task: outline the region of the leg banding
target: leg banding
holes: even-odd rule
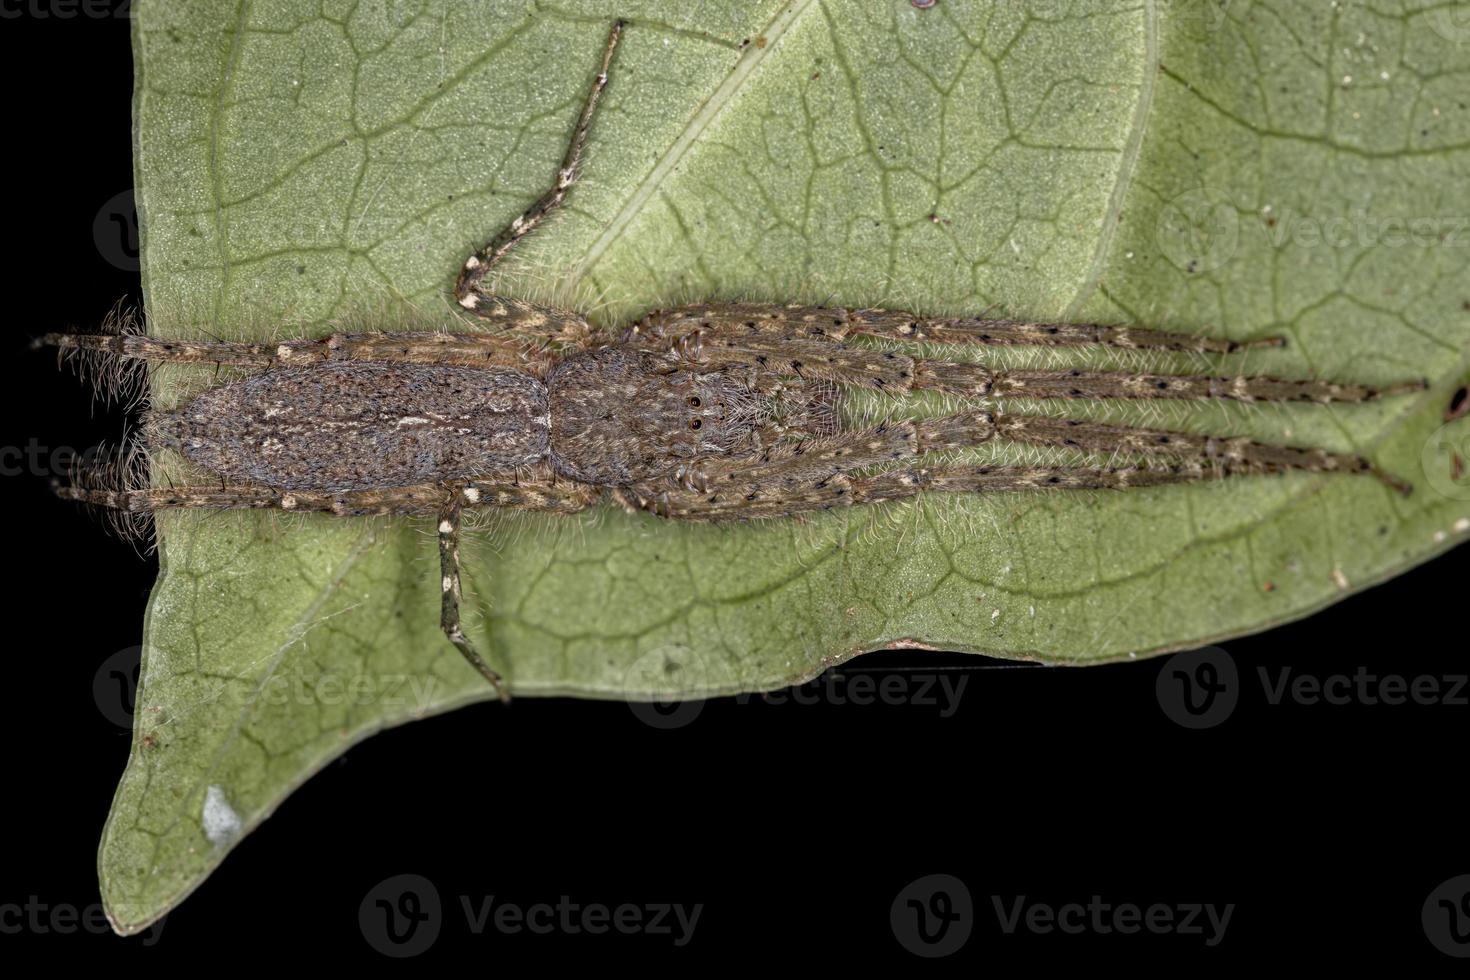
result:
[[[990,394],[1000,397],[1126,399],[1206,399],[1248,402],[1304,402],[1323,403],[1372,401],[1387,396],[1423,390],[1424,382],[1413,382],[1385,387],[1306,380],[1289,380],[1256,376],[1220,377],[1070,370],[1066,371],[1017,371],[995,372],[990,375]]]
[[[554,362],[552,355],[513,333],[461,334],[422,332],[336,334],[320,339],[296,339],[262,343],[172,340],[136,335],[91,335],[47,334],[33,342],[35,346],[55,346],[63,352],[81,351],[112,359],[161,363],[206,363],[262,369],[318,365],[326,362],[371,361],[491,368],[503,366],[544,376]]]
[[[441,630],[466,660],[489,682],[504,703],[510,700],[509,691],[501,676],[486,663],[463,631],[460,610],[462,595],[462,585],[458,547],[462,512],[462,493],[454,489],[440,510],[437,529],[441,571]]]
[[[1222,437],[1047,416],[1000,414],[993,416],[998,438],[1018,443],[1063,448],[1096,453],[1171,457],[1184,461],[1197,461],[1231,474],[1272,474],[1296,470],[1315,473],[1370,474],[1397,492],[1408,492],[1408,486],[1390,476],[1363,457],[1258,442],[1244,437]]]
[[[275,510],[306,513],[324,513],[340,516],[378,516],[435,513],[443,497],[443,489],[435,484],[379,490],[340,492],[281,490],[261,486],[220,484],[212,486],[183,486],[160,488],[120,489],[56,485],[54,490],[58,497],[88,505],[137,514],[176,509],[242,510]]]
[[[1102,347],[1201,353],[1232,353],[1253,349],[1285,346],[1281,337],[1269,337],[1244,341],[1119,326],[962,317],[927,317],[907,312],[878,309],[848,309],[796,304],[743,303],[702,303],[656,311],[645,316],[637,325],[639,330],[669,337],[697,329],[715,329],[726,332],[840,341],[857,335],[890,341],[999,346]]]
[[[553,185],[528,209],[495,237],[467,260],[456,281],[454,292],[457,302],[466,309],[481,316],[480,286],[488,271],[513,249],[520,239],[537,227],[546,217],[561,205],[569,189],[578,179],[581,159],[590,127],[608,80],[608,73],[625,24],[618,20],[611,29],[603,53],[599,70],[589,91],[561,166],[558,170]]]
[[[669,518],[708,521],[740,520],[777,517],[855,504],[907,497],[929,490],[945,492],[998,492],[1075,489],[1125,489],[1289,472],[1372,474],[1396,491],[1409,489],[1361,457],[1259,443],[1243,437],[1224,438],[1072,419],[973,411],[933,419],[887,421],[872,428],[804,442],[777,444],[756,460],[718,460],[701,467],[698,478],[678,487],[637,486],[614,494],[629,509],[645,509]],[[1101,467],[1069,466],[953,465],[930,463],[932,454],[978,447],[994,441],[1070,449],[1088,453],[1155,459]]]
[[[1260,376],[1219,377],[1073,369],[1064,371],[995,371],[978,364],[916,359],[913,369],[913,388],[971,397],[1009,398],[1138,400],[1143,399],[1224,400],[1246,402],[1362,403],[1425,389],[1425,382],[1417,381],[1382,387],[1309,380],[1291,380]]]
[[[647,350],[672,351],[692,366],[704,370],[743,369],[806,379],[818,379],[896,394],[927,390],[974,398],[1208,399],[1253,402],[1361,402],[1424,389],[1422,380],[1384,387],[1243,375],[1224,377],[1072,369],[1064,371],[996,370],[977,363],[934,360],[847,342],[847,315],[841,311],[746,304],[707,304],[650,314],[627,332],[625,342]]]
[[[1104,468],[1034,467],[983,465],[929,467],[905,466],[869,475],[838,474],[793,494],[754,490],[743,493],[700,493],[682,489],[658,492],[639,487],[619,491],[619,497],[629,508],[649,510],[665,518],[715,522],[785,517],[869,503],[910,498],[926,492],[988,493],[1051,490],[1125,489],[1195,482],[1212,476],[1199,465],[1176,464],[1167,468],[1120,467]]]
[[[493,296],[474,290],[460,304],[477,317],[493,324],[505,332],[493,336],[503,340],[512,340],[518,337],[558,351],[579,348],[594,335],[595,330],[581,314],[505,297]]]
[[[922,317],[901,311],[863,309],[846,313],[845,335],[863,335],[881,339],[915,342],[1009,346],[1095,346],[1125,349],[1207,353],[1232,353],[1252,349],[1285,346],[1279,336],[1243,341],[1122,326],[961,317]]]
[[[99,485],[95,480],[66,485],[55,483],[52,490],[62,499],[133,514],[146,514],[168,509],[269,510],[354,516],[425,515],[440,511],[447,486],[436,483],[381,489],[350,491],[287,490],[253,485],[188,485],[154,488],[136,488]],[[573,515],[596,502],[602,494],[597,488],[565,482],[520,481],[511,479],[471,481],[454,491],[462,507],[492,506],[498,508]]]

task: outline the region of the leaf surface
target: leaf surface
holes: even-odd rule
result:
[[[135,9],[137,178],[147,302],[155,334],[222,337],[322,335],[339,322],[450,323],[447,290],[465,256],[534,200],[552,179],[612,18],[631,21],[579,183],[564,210],[511,255],[500,290],[580,306],[608,326],[670,301],[737,297],[1128,322],[1242,338],[1281,333],[1291,346],[1247,361],[1252,371],[1382,382],[1428,377],[1428,393],[1359,407],[1085,406],[1089,414],[1362,452],[1418,488],[1406,499],[1367,479],[1296,476],[1113,494],[1012,495],[924,501],[738,527],[679,526],[604,508],[573,521],[496,514],[465,544],[472,634],[520,695],[691,696],[779,688],[865,650],[905,643],[1083,665],[1196,646],[1301,616],[1462,541],[1470,524],[1470,485],[1453,464],[1468,449],[1466,423],[1443,425],[1443,410],[1465,377],[1470,320],[1470,9],[1442,2],[961,2],[918,9],[905,0],[442,2],[142,0]],[[428,524],[232,514],[162,516],[162,572],[149,608],[133,750],[99,854],[104,898],[117,929],[136,932],[171,908],[304,778],[378,729],[491,696],[437,630],[438,569]],[[1000,351],[996,363],[1161,364]],[[201,379],[171,370],[155,380],[157,402],[173,404]]]

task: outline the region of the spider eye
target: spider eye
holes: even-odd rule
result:
[[[699,396],[691,396],[687,402],[690,407],[697,408],[701,406],[702,402]]]
[[[690,421],[689,426],[690,430],[699,430],[702,426],[702,420],[697,418]]]

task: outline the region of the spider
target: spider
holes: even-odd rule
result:
[[[615,336],[600,333],[580,314],[490,294],[481,286],[488,271],[560,205],[572,187],[624,25],[614,24],[554,185],[530,208],[466,261],[453,290],[461,309],[500,328],[495,333],[379,332],[260,344],[166,339],[128,332],[96,335],[48,334],[36,343],[121,363],[202,362],[259,369],[257,373],[207,389],[179,409],[147,413],[142,431],[149,450],[171,449],[218,477],[218,484],[119,489],[84,480],[56,490],[63,498],[140,515],[167,508],[262,508],[341,515],[436,515],[442,578],[441,627],[448,638],[504,699],[508,688],[462,631],[459,543],[463,510],[488,507],[571,514],[608,498],[626,508],[689,521],[743,521],[912,497],[922,492],[986,492],[1125,488],[1175,484],[1222,476],[1300,471],[1374,474],[1396,489],[1408,490],[1360,457],[1251,441],[984,409],[921,420],[895,418],[864,426],[844,424],[839,403],[855,388],[901,396],[930,390],[988,404],[1009,398],[1168,399],[1358,402],[1423,387],[1419,382],[1383,388],[1310,380],[1071,370],[1003,370],[900,353],[903,344],[1085,346],[1227,355],[1282,343],[1274,337],[1245,342],[1119,326],[923,316],[897,311],[758,303],[705,303],[652,312]],[[962,465],[936,462],[936,454],[998,441],[1156,459],[1155,465],[1071,466]],[[850,342],[858,337],[893,342],[883,347]]]

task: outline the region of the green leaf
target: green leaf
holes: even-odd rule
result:
[[[1284,333],[1290,348],[1248,361],[1253,370],[1378,382],[1428,377],[1432,391],[1365,407],[1093,406],[1096,414],[1364,452],[1418,488],[1405,499],[1369,479],[1298,476],[1132,492],[937,499],[743,527],[679,526],[604,508],[575,521],[493,514],[466,547],[474,638],[521,695],[684,696],[779,688],[875,647],[915,644],[1072,664],[1100,663],[1211,642],[1302,616],[1462,541],[1470,524],[1470,484],[1452,467],[1469,448],[1465,422],[1442,427],[1451,392],[1465,381],[1470,318],[1470,7],[1441,0],[1034,2],[795,0],[678,4],[636,0],[445,2],[142,0],[135,18],[137,167],[148,306],[155,334],[234,336],[320,335],[346,317],[387,326],[450,322],[447,289],[465,256],[532,201],[552,179],[612,18],[631,20],[579,185],[565,209],[509,260],[501,291],[589,308],[607,325],[672,300],[745,297],[1111,320],[1244,337]],[[161,575],[149,611],[134,746],[100,850],[103,897],[119,931],[137,931],[178,902],[304,778],[378,729],[491,696],[438,631],[434,538],[424,523],[229,514],[163,515]],[[168,405],[209,379],[165,371],[154,395]]]

